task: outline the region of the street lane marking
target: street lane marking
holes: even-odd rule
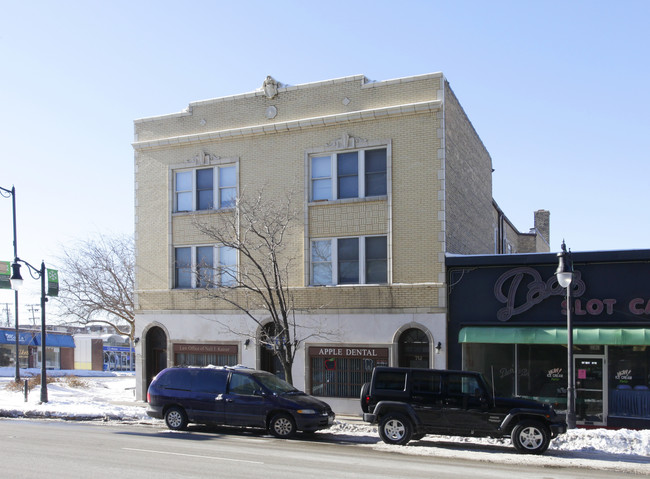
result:
[[[188,457],[208,459],[236,462],[252,464],[264,464],[264,462],[246,460],[227,458],[220,457],[189,454],[172,452],[152,450],[141,449],[133,448],[121,448],[124,450],[139,452],[143,452],[157,454],[172,455]]]

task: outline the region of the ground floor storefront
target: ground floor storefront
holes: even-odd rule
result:
[[[292,371],[294,385],[305,392],[324,399],[340,414],[356,414],[360,412],[358,399],[363,382],[368,382],[375,366],[393,365],[397,366],[446,368],[446,358],[440,352],[445,341],[446,317],[445,313],[429,314],[377,314],[323,314],[297,317],[297,338],[303,338],[299,344]],[[156,314],[138,315],[136,323],[136,358],[137,396],[146,398],[146,388],[157,372],[166,367],[180,365],[204,366],[208,365],[231,366],[238,364],[271,372],[282,377],[282,368],[270,349],[258,341],[264,329],[247,323],[245,318],[236,315]],[[247,327],[248,334],[240,334]],[[308,325],[317,325],[317,331]]]
[[[643,346],[623,346],[575,344],[573,357],[575,376],[576,406],[575,406],[577,424],[592,425],[628,426],[639,423],[641,419],[650,421],[650,348]],[[503,396],[520,396],[550,403],[559,411],[565,411],[567,402],[567,379],[566,374],[568,357],[566,345],[554,344],[526,344],[474,343],[464,342],[463,347],[463,368],[482,372],[493,384],[497,394]],[[467,337],[467,330],[461,334]]]
[[[45,341],[45,365],[47,369],[72,369],[74,365],[74,339],[69,335],[47,333]],[[18,359],[20,368],[40,368],[42,363],[42,352],[41,335],[39,331],[18,331]],[[16,367],[16,335],[15,330],[5,329],[0,329],[0,367]]]
[[[639,428],[650,428],[650,315],[648,282],[639,278],[650,278],[650,251],[573,254],[576,279],[571,287],[570,310],[573,335],[572,355],[567,349],[567,292],[557,284],[554,275],[557,262],[555,255],[520,255],[498,258],[492,257],[448,258],[448,272],[451,284],[449,309],[450,367],[481,371],[492,384],[497,395],[522,396],[550,403],[559,411],[567,410],[568,364],[573,362],[576,418],[578,425]]]

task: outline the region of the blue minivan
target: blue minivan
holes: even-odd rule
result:
[[[308,395],[270,373],[241,367],[172,367],[161,371],[150,384],[147,395],[148,408],[146,412],[151,417],[165,420],[167,426],[173,430],[182,430],[190,423],[262,428],[279,438],[289,438],[298,431],[311,432],[330,427],[336,417],[328,404]]]

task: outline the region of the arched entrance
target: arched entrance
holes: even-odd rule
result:
[[[147,333],[145,338],[146,356],[146,386],[148,387],[156,374],[167,367],[167,338],[165,332],[159,327],[152,327]]]
[[[417,328],[411,328],[404,331],[400,336],[398,340],[398,362],[400,367],[421,368],[430,368],[429,340],[426,334],[421,330]]]
[[[275,323],[269,323],[262,328],[260,346],[260,369],[271,373],[282,379],[286,378],[280,361],[274,353],[272,346],[267,343],[274,341],[272,340],[276,335]]]

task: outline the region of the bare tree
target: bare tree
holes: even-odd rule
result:
[[[295,208],[293,202],[294,191],[289,191],[283,198],[268,200],[262,191],[249,197],[243,194],[235,200],[235,208],[212,216],[208,219],[204,216],[196,216],[194,223],[201,233],[212,239],[219,245],[239,254],[239,268],[225,263],[213,268],[199,262],[195,271],[197,284],[205,287],[210,297],[222,300],[241,312],[262,328],[262,337],[256,337],[248,331],[238,329],[232,324],[222,323],[230,332],[248,337],[272,351],[279,360],[287,381],[293,383],[292,368],[296,352],[301,342],[312,336],[323,336],[323,332],[301,328],[296,323],[296,309],[290,283],[292,267],[296,260],[295,239],[298,232],[302,242],[302,231],[294,228],[301,224],[304,210]],[[289,244],[294,240],[294,250]]]
[[[134,303],[134,242],[132,237],[128,236],[109,237],[101,236],[96,239],[82,241],[69,248],[65,248],[62,256],[59,260],[61,265],[61,281],[59,295],[57,299],[60,307],[59,314],[78,324],[104,323],[114,327],[119,334],[127,335],[133,340],[135,328]]]

